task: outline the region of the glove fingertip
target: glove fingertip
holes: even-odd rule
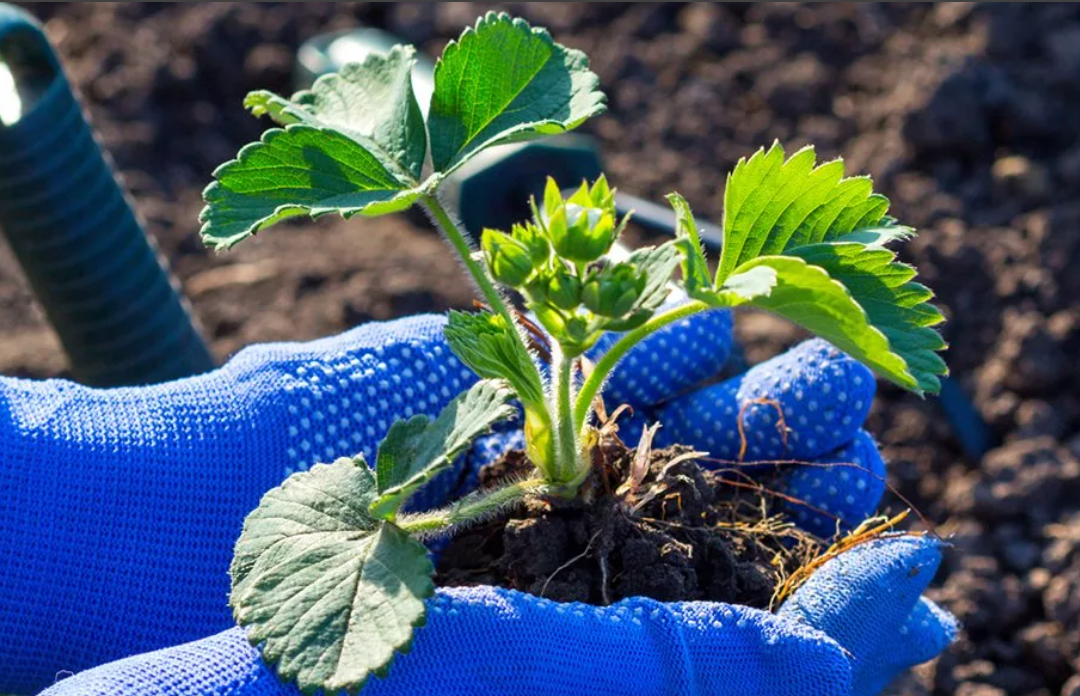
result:
[[[932,580],[940,563],[942,542],[927,536],[906,535],[881,538],[852,548],[826,562],[781,608],[780,613],[797,617],[826,632],[850,649],[868,639],[868,634],[881,631],[884,626],[900,627],[911,613],[923,592]]]
[[[867,368],[823,340],[812,339],[731,379],[676,399],[661,410],[660,419],[668,429],[667,436],[726,460],[761,461],[784,459],[810,460],[827,453],[852,440],[866,418],[875,392],[874,376]],[[740,420],[744,433],[738,432]]]
[[[782,506],[804,530],[823,538],[832,537],[839,530],[848,530],[858,525],[876,510],[885,491],[885,463],[872,436],[861,428],[852,441],[832,452],[806,464],[794,466],[786,471],[779,485],[782,490],[797,502],[784,501]]]
[[[662,402],[719,373],[730,358],[733,322],[730,310],[710,310],[676,322],[656,332],[629,351],[612,373],[605,388],[605,401],[610,410],[622,404],[628,404],[638,409]],[[589,354],[595,360],[613,346],[623,334],[606,334]]]
[[[928,598],[922,597],[905,623],[899,630],[901,635],[911,638],[912,650],[911,658],[917,664],[933,659],[954,641],[959,631],[959,623],[953,615]]]

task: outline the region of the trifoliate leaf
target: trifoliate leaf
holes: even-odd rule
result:
[[[724,206],[724,240],[716,282],[721,283],[740,265],[759,256],[780,255],[797,246],[833,240],[860,230],[879,227],[888,207],[888,199],[873,193],[871,180],[867,177],[843,178],[844,169],[842,160],[834,160],[815,168],[815,153],[812,147],[804,148],[785,161],[783,148],[776,142],[768,151],[760,150],[748,160],[740,160],[728,178]]]
[[[380,215],[408,208],[419,194],[418,182],[427,147],[423,119],[411,88],[412,49],[397,47],[387,55],[372,54],[361,64],[347,64],[340,73],[320,78],[310,91],[299,93],[289,100],[269,92],[252,92],[244,102],[257,115],[267,114],[286,129],[266,131],[261,141],[242,148],[237,159],[220,166],[214,174],[216,180],[203,192],[206,205],[201,216],[203,241],[217,249],[226,248],[285,218],[303,214]]]
[[[394,424],[379,447],[377,455],[376,477],[379,496],[370,506],[371,514],[380,519],[392,519],[405,500],[436,475],[449,468],[456,457],[463,453],[477,437],[489,431],[494,423],[512,417],[517,411],[509,402],[514,394],[507,384],[499,380],[483,380],[448,404],[433,422],[425,416],[415,416],[407,421],[399,421]]]
[[[283,680],[296,682],[304,693],[358,691],[372,674],[384,674],[395,653],[409,650],[415,627],[425,623],[425,599],[434,592],[433,569],[424,546],[393,525],[373,518],[367,509],[377,493],[374,477],[362,459],[344,459],[294,475],[267,494],[245,522],[233,562],[231,602],[237,622],[248,629],[248,636]]]
[[[526,404],[543,409],[544,405],[543,388],[532,357],[513,333],[514,329],[508,326],[502,317],[488,312],[469,313],[451,310],[444,333],[453,353],[480,377],[486,379],[505,379],[512,387],[521,401]]]
[[[474,28],[467,29],[458,40],[449,44],[436,65],[434,78],[435,88],[428,118],[433,164],[438,172],[449,173],[482,149],[496,144],[523,140],[573,129],[587,119],[605,111],[605,98],[598,86],[598,77],[588,69],[588,60],[582,52],[566,48],[554,42],[545,30],[531,27],[523,20],[491,12],[479,20]]]
[[[920,391],[920,384],[899,352],[868,314],[839,280],[832,278],[826,270],[801,258],[786,256],[760,257],[740,266],[732,276],[745,276],[763,267],[775,272],[775,285],[767,295],[757,294],[743,301],[785,317],[828,341],[885,377],[910,390]],[[723,306],[736,306],[729,296]]]
[[[903,358],[908,367],[908,372],[917,382],[917,391],[940,392],[939,375],[947,375],[947,367],[937,352],[947,347],[940,335],[932,327],[944,321],[941,311],[929,303],[934,294],[926,287],[913,281],[916,271],[911,266],[897,262],[894,252],[881,247],[849,242],[835,242],[809,245],[793,249],[789,253],[825,270],[835,280],[839,281],[865,311],[871,323],[885,335],[893,352]],[[884,374],[902,386],[910,386],[907,376]]]
[[[839,160],[816,166],[813,148],[803,148],[787,160],[779,143],[739,162],[729,179],[725,194],[724,243],[713,287],[702,289],[703,254],[695,241],[692,218],[683,200],[672,199],[679,219],[684,271],[691,296],[719,306],[733,306],[747,302],[775,311],[828,339],[893,382],[918,393],[940,391],[939,376],[947,374],[947,367],[936,353],[946,346],[933,327],[943,320],[939,311],[928,303],[933,293],[913,281],[915,270],[897,261],[888,244],[912,238],[915,231],[886,216],[889,200],[873,192],[868,177],[843,178],[843,163]],[[792,266],[791,258],[805,262]]]

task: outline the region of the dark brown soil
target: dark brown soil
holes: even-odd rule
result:
[[[473,3],[26,3],[43,19],[153,234],[171,260],[220,359],[253,342],[325,336],[364,321],[470,304],[469,287],[437,237],[413,217],[306,224],[276,231],[227,255],[213,257],[196,240],[199,194],[214,167],[258,135],[261,125],[239,108],[244,93],[258,87],[288,91],[293,54],[302,40],[324,30],[372,22],[434,51],[486,8],[503,7],[551,28],[558,40],[588,51],[611,99],[611,114],[587,126],[600,140],[609,177],[626,191],[654,198],[678,188],[702,215],[718,216],[723,175],[739,157],[777,137],[793,145],[813,141],[825,157],[842,153],[853,170],[872,173],[899,218],[923,231],[905,252],[946,307],[952,371],[990,424],[999,447],[981,458],[966,458],[934,399],[921,401],[883,385],[868,427],[882,443],[894,484],[957,541],[934,596],[960,617],[967,633],[943,658],[894,690],[908,696],[1076,696],[1080,691],[1080,503],[1075,486],[1080,446],[1080,374],[1074,365],[1080,342],[1080,127],[1080,6],[1068,3],[550,3],[497,5]],[[0,373],[46,377],[64,373],[64,359],[11,258],[0,248]],[[778,352],[801,335],[769,315],[742,315],[738,327],[750,363]]]
[[[677,447],[651,452],[647,471],[636,486],[627,485],[635,453],[615,442],[604,447],[604,481],[592,480],[586,483],[586,495],[579,499],[533,498],[509,516],[485,523],[452,538],[439,556],[437,583],[443,586],[497,585],[523,591],[560,602],[583,602],[606,605],[627,597],[643,596],[662,601],[703,600],[744,604],[760,608],[769,608],[775,589],[783,580],[823,550],[810,536],[785,528],[782,519],[762,517],[762,496],[731,487],[717,474],[676,458],[693,450]],[[522,452],[512,452],[480,475],[487,486],[526,473],[531,467]]]

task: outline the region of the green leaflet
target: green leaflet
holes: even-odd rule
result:
[[[300,92],[287,99],[266,91],[252,92],[244,101],[256,116],[267,115],[280,124],[285,126],[300,122],[335,129],[364,144],[405,185],[416,185],[420,177],[427,148],[427,140],[422,114],[412,90],[411,71],[415,63],[413,47],[394,46],[387,55],[371,54],[361,63],[346,64],[339,72],[321,76],[309,90]]]
[[[676,230],[677,244],[682,256],[681,266],[684,286],[690,296],[695,296],[698,291],[711,288],[712,284],[708,270],[704,250],[691,209],[685,198],[677,193],[668,194],[667,199],[674,209],[676,216]]]
[[[937,393],[940,389],[939,375],[947,375],[947,367],[937,352],[947,346],[933,327],[944,321],[941,312],[929,302],[934,296],[928,288],[912,280],[916,274],[914,268],[896,261],[895,253],[887,249],[848,242],[836,242],[802,246],[789,253],[825,270],[831,277],[841,283],[865,311],[871,323],[886,336],[893,351],[902,357],[908,365],[908,371],[918,384],[913,390]],[[909,381],[900,375],[884,375],[902,386],[912,388]]]
[[[525,21],[490,12],[446,48],[435,69],[435,89],[428,118],[433,163],[437,172],[449,173],[486,147],[571,130],[588,118],[603,113],[606,98],[599,89],[597,76],[588,69],[588,60],[582,52],[568,49],[554,42],[546,30],[531,27]]]
[[[433,422],[425,416],[415,416],[407,421],[395,421],[378,449],[376,478],[379,495],[369,506],[372,516],[382,519],[392,519],[408,497],[436,475],[450,467],[456,457],[464,452],[477,437],[489,431],[494,423],[512,417],[516,409],[509,402],[514,394],[507,384],[499,380],[482,380],[448,404]]]
[[[933,296],[927,288],[913,281],[915,270],[897,261],[888,244],[909,239],[916,233],[887,216],[888,199],[873,192],[867,177],[843,178],[843,164],[839,159],[816,167],[813,148],[804,148],[786,160],[780,144],[776,144],[737,164],[725,190],[724,245],[715,279],[709,282],[705,257],[688,204],[677,194],[668,197],[677,215],[684,284],[690,296],[716,306],[735,306],[748,303],[774,311],[828,339],[888,379],[912,391],[937,393],[948,368],[937,352],[947,347],[934,327],[943,320],[941,313],[929,303]]]
[[[367,510],[377,491],[373,475],[362,458],[341,460],[294,475],[265,495],[258,508],[248,516],[234,556],[230,602],[238,623],[248,629],[248,636],[283,680],[296,682],[304,693],[358,691],[372,674],[384,674],[395,653],[409,650],[415,627],[425,623],[425,599],[434,592],[433,569],[424,546],[393,525],[373,518]]]
[[[515,329],[508,326],[500,316],[487,312],[470,313],[451,310],[445,330],[445,335],[453,353],[480,377],[486,379],[504,379],[511,384],[519,399],[524,403],[542,410],[544,406],[543,388],[532,357],[512,334]]]
[[[809,264],[801,258],[777,256],[768,256],[755,259],[739,267],[736,275],[744,275],[763,267],[775,272],[775,285],[767,295],[755,294],[751,299],[743,301],[781,315],[829,341],[856,359],[898,384],[913,391],[919,391],[919,383],[912,375],[908,365],[880,328],[875,326],[868,315],[841,282],[834,279],[822,268]]]
[[[803,148],[786,160],[782,146],[775,142],[769,150],[760,150],[748,160],[742,158],[728,177],[724,205],[724,241],[716,282],[721,283],[740,265],[759,256],[780,255],[799,245],[829,241],[865,228],[878,227],[888,207],[888,199],[872,192],[872,183],[868,177],[843,178],[844,169],[842,160],[831,161],[815,168],[815,153],[812,147]]]
[[[284,219],[306,213],[315,218],[335,212],[349,218],[357,214],[379,215],[407,209],[418,196],[418,191],[403,188],[398,180],[362,145],[338,132],[296,123],[286,128],[267,130],[260,142],[248,145],[240,151],[238,158],[219,167],[214,174],[216,179],[203,194],[206,205],[200,217],[203,242],[216,249],[225,249]]]
[[[215,249],[228,248],[285,218],[302,214],[381,215],[409,208],[419,195],[418,182],[427,148],[426,131],[411,86],[412,48],[395,47],[387,56],[371,55],[361,64],[349,64],[340,73],[320,78],[309,92],[299,92],[290,101],[266,91],[251,93],[244,103],[257,115],[267,114],[286,128],[267,130],[260,142],[243,147],[237,158],[214,171],[215,181],[203,192],[206,205],[201,216],[203,241]]]

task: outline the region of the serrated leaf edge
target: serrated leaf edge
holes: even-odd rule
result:
[[[448,159],[446,167],[438,170],[441,175],[448,175],[467,162],[476,154],[494,145],[514,142],[514,136],[523,132],[535,129],[539,126],[555,126],[562,132],[567,132],[575,128],[587,119],[605,113],[607,106],[607,98],[605,93],[599,89],[599,77],[589,66],[588,56],[582,51],[565,46],[556,42],[546,28],[534,26],[522,18],[512,16],[505,12],[489,11],[477,20],[474,25],[466,28],[458,38],[449,42],[435,64],[434,74],[437,75],[441,65],[458,51],[468,36],[479,35],[480,31],[490,25],[508,22],[515,27],[527,29],[530,33],[556,49],[564,50],[568,57],[581,62],[583,66],[592,76],[592,89],[597,95],[597,103],[579,120],[567,125],[554,119],[532,122],[508,129],[477,147],[469,156],[462,158],[462,154],[475,139],[475,135],[461,144],[457,151]],[[489,125],[490,121],[477,130],[477,135]]]

